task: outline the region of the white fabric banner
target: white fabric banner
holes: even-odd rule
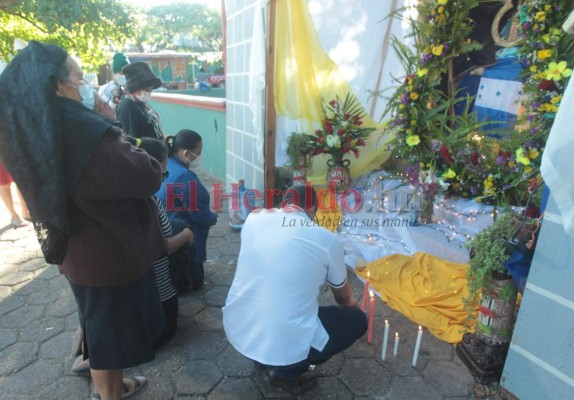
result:
[[[574,129],[572,123],[570,114],[574,112],[574,79],[570,79],[569,83],[566,89],[563,97],[543,153],[541,168],[542,177],[549,188],[562,215],[564,229],[569,235],[574,237],[574,180],[572,174],[572,156],[574,153]]]

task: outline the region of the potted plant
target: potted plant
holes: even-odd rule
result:
[[[469,295],[464,299],[465,306],[474,310],[478,307],[478,317],[476,322],[475,333],[465,333],[462,341],[457,347],[457,354],[475,377],[481,384],[499,380],[503,369],[515,321],[515,307],[517,295],[517,289],[510,276],[506,271],[505,262],[509,257],[507,251],[507,244],[520,224],[517,215],[507,210],[504,214],[498,216],[491,226],[486,228],[476,235],[475,239],[469,242],[470,258],[467,274]]]
[[[287,155],[290,159],[290,163],[293,175],[293,184],[305,184],[307,177],[307,171],[312,167],[312,159],[309,155],[311,149],[310,144],[309,135],[298,132],[292,132],[288,139],[287,148]]]

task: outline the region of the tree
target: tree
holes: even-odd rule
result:
[[[145,47],[152,51],[158,51],[166,49],[201,52],[212,51],[221,51],[222,41],[222,32],[221,17],[219,13],[202,4],[194,4],[177,3],[153,7],[146,12],[147,18],[138,41],[141,49]]]
[[[35,40],[58,45],[80,58],[85,69],[89,71],[95,71],[97,67],[107,61],[107,51],[112,47],[119,47],[130,37],[134,37],[135,25],[128,7],[114,0],[0,0],[0,58],[6,61],[10,61],[15,54],[14,43],[17,38],[26,41]]]

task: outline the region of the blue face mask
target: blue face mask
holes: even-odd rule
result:
[[[95,101],[94,92],[93,88],[88,84],[84,84],[77,86],[71,84],[66,82],[66,84],[75,88],[78,89],[79,93],[81,97],[81,103],[86,107],[91,110],[93,110],[95,105]]]

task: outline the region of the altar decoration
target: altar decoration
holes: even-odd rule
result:
[[[481,45],[469,39],[473,21],[468,18],[469,10],[479,5],[476,0],[439,0],[421,2],[417,8],[421,21],[410,21],[415,41],[414,50],[410,50],[396,38],[393,44],[405,68],[406,76],[403,81],[397,80],[399,87],[390,98],[387,112],[391,117],[393,125],[396,129],[395,156],[414,162],[430,162],[433,158],[432,140],[443,137],[452,131],[453,118],[452,111],[454,93],[450,93],[451,99],[440,89],[442,75],[448,72],[449,63],[457,56],[479,49]],[[458,129],[464,129],[467,125],[464,119],[460,119]]]
[[[322,101],[321,106],[322,114],[321,129],[317,129],[313,135],[309,135],[309,146],[313,156],[324,154],[330,155],[331,159],[327,161],[329,168],[327,174],[327,185],[332,183],[337,190],[343,190],[349,186],[351,179],[349,167],[351,160],[343,158],[351,153],[358,159],[360,154],[360,147],[365,147],[366,140],[374,128],[363,126],[364,110],[355,97],[348,92],[343,101],[337,96],[328,102]]]
[[[417,253],[413,256],[408,256],[397,254],[376,260],[368,264],[366,269],[357,273],[364,278],[369,271],[371,288],[379,293],[383,301],[390,307],[400,312],[415,323],[428,329],[431,334],[444,341],[451,343],[458,343],[462,338],[463,331],[472,330],[472,322],[467,317],[472,313],[463,307],[462,299],[467,295],[467,284],[466,277],[467,265],[449,262],[426,253]]]
[[[571,9],[571,0],[559,0],[551,2],[540,0],[525,0],[519,7],[519,35],[524,38],[519,53],[525,79],[522,101],[525,111],[523,124],[524,129],[518,129],[513,133],[514,153],[518,166],[525,175],[534,175],[539,170],[543,150],[556,114],[561,103],[565,88],[572,73],[572,68],[574,64],[574,48],[571,37],[562,30],[561,26]]]

